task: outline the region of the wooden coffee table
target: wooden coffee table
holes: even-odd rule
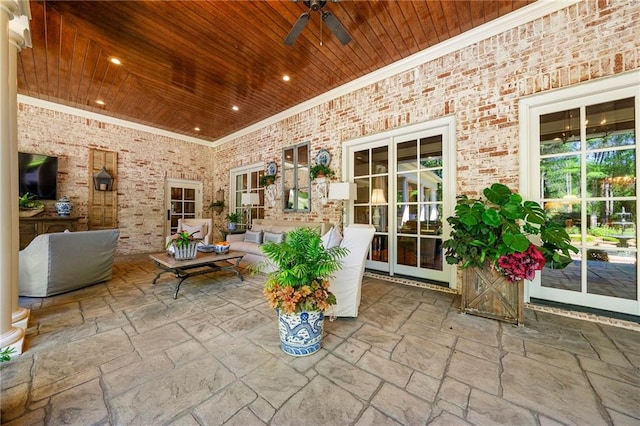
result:
[[[157,274],[152,283],[155,284],[160,275],[167,273],[175,274],[180,280],[177,284],[173,298],[176,299],[181,285],[185,280],[191,277],[224,270],[235,272],[238,278],[242,281],[244,280],[238,268],[240,261],[246,253],[238,251],[231,250],[225,254],[207,253],[198,252],[196,259],[184,260],[177,260],[165,252],[150,254],[149,256],[156,264],[162,270]]]

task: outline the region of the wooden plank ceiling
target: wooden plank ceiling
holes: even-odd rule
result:
[[[33,48],[21,50],[18,60],[18,89],[21,94],[140,123],[211,141],[218,139],[387,65],[525,6],[534,0],[350,1],[328,2],[322,10],[332,12],[354,39],[344,47],[321,21],[319,13],[315,12],[293,46],[284,45],[283,40],[300,15],[308,10],[303,2],[283,1],[211,1],[31,1]],[[121,66],[110,63],[112,56],[121,60]],[[290,75],[290,82],[283,81],[283,75]]]

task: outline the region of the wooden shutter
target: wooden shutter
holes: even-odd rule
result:
[[[89,209],[88,228],[92,230],[117,228],[117,187],[118,183],[117,174],[117,153],[115,152],[91,149],[89,156]],[[94,186],[93,176],[103,168],[115,179],[111,191],[104,191],[96,190]]]

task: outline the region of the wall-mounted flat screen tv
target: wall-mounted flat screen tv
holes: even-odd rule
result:
[[[19,153],[18,157],[19,167],[19,195],[21,196],[28,192],[35,195],[37,199],[46,200],[57,200],[57,180],[58,158],[53,156],[27,153]]]

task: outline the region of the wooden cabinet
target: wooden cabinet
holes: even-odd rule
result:
[[[38,235],[48,233],[63,232],[67,229],[70,231],[75,231],[76,229],[78,218],[68,217],[53,217],[24,217],[19,219],[20,251],[24,248]]]

